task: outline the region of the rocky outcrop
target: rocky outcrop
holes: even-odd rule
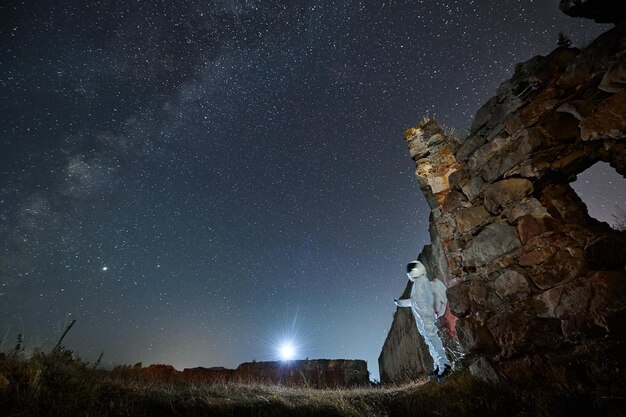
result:
[[[186,368],[181,372],[169,365],[151,365],[143,368],[141,363],[132,366],[121,366],[114,369],[111,375],[121,378],[137,378],[165,382],[182,381],[196,383],[205,383],[282,384],[292,386],[303,386],[321,388],[328,388],[358,386],[363,386],[369,384],[369,375],[366,362],[362,360],[296,360],[285,362],[249,362],[241,364],[237,369],[229,369],[221,367],[205,368]]]
[[[574,17],[582,17],[592,19],[599,23],[616,23],[626,21],[626,9],[622,0],[561,0],[559,6],[562,11],[568,15]]]
[[[416,323],[410,308],[397,308],[391,327],[384,344],[378,360],[381,383],[398,382],[416,379],[432,371],[434,366],[426,345],[423,338],[417,330]],[[405,290],[400,298],[402,299],[409,298],[412,283],[409,281]]]
[[[546,379],[561,386],[609,383],[610,374],[599,369],[623,369],[626,338],[626,235],[588,216],[586,207],[569,185],[577,175],[598,161],[605,161],[626,177],[626,84],[625,79],[626,25],[617,25],[584,49],[562,48],[517,65],[514,76],[500,85],[496,95],[477,112],[468,137],[460,141],[431,119],[404,132],[411,159],[415,160],[417,180],[431,208],[430,225],[431,246],[427,255],[429,273],[443,281],[448,287],[449,305],[453,316],[447,318],[448,324],[458,318],[454,326],[459,340],[471,361],[470,371],[486,380],[522,383]],[[569,14],[582,14],[588,2],[560,2]],[[604,19],[600,13],[589,17]]]

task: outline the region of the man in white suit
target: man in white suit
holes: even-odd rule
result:
[[[407,275],[413,283],[409,299],[393,300],[398,307],[411,307],[419,332],[423,337],[427,345],[435,366],[434,371],[429,374],[429,378],[436,378],[441,382],[451,371],[451,366],[444,349],[442,341],[438,334],[438,329],[435,324],[437,319],[445,313],[447,301],[445,284],[436,279],[431,282],[428,278],[423,264],[419,261],[411,261],[407,266]]]

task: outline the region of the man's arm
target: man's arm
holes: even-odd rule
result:
[[[409,299],[394,299],[394,302],[396,306],[401,307],[411,307],[411,300]]]

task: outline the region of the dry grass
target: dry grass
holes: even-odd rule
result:
[[[97,417],[128,416],[256,416],[331,416],[341,417],[364,416],[452,416],[456,417],[477,416],[518,416],[623,415],[621,410],[626,403],[623,398],[604,399],[585,392],[556,392],[542,388],[519,390],[488,385],[474,379],[465,370],[455,372],[443,383],[418,380],[407,384],[331,390],[286,387],[281,385],[229,384],[195,384],[184,382],[153,382],[142,379],[115,378],[109,372],[96,370],[59,345],[49,353],[38,352],[26,358],[18,343],[16,349],[0,355],[0,417],[37,416],[90,416]]]

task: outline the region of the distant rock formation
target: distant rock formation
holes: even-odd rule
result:
[[[296,360],[285,362],[249,362],[241,364],[237,369],[229,369],[221,367],[203,368],[186,368],[181,372],[169,365],[151,365],[143,368],[140,363],[133,366],[121,366],[114,369],[111,374],[116,377],[127,378],[138,378],[164,382],[183,381],[195,383],[203,383],[282,384],[290,386],[302,386],[320,388],[328,388],[358,386],[364,386],[369,384],[369,375],[366,362],[362,360]]]
[[[240,365],[229,380],[242,383],[254,382],[281,383],[294,386],[307,386],[319,388],[326,388],[365,385],[369,384],[369,375],[366,362],[362,360],[297,360],[286,362],[248,362]]]
[[[563,387],[606,387],[623,380],[626,339],[626,234],[588,216],[586,207],[570,186],[577,175],[598,161],[606,161],[622,175],[626,175],[626,25],[621,24],[601,36],[584,49],[558,48],[545,57],[538,56],[516,66],[514,77],[500,85],[496,94],[476,113],[469,136],[461,142],[433,120],[427,120],[403,134],[415,164],[417,180],[431,208],[430,225],[431,246],[426,250],[428,271],[447,284],[450,310],[458,320],[455,326],[459,341],[471,360],[470,371],[485,380],[525,384],[546,382]]]

